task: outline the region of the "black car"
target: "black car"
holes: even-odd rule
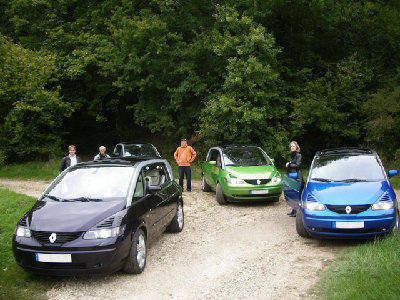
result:
[[[117,144],[116,145],[113,152],[113,156],[118,157],[156,157],[160,158],[161,156],[160,152],[157,149],[154,145],[150,143],[134,142],[121,142]]]
[[[170,165],[164,159],[114,159],[81,163],[67,169],[58,176],[45,191],[32,208],[18,222],[13,239],[13,252],[17,263],[28,272],[57,275],[104,274],[122,269],[128,273],[141,273],[146,266],[147,245],[166,229],[172,232],[182,232],[184,221],[182,193],[180,186],[175,183]]]

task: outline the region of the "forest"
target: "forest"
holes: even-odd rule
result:
[[[218,144],[250,144],[262,146],[278,163],[287,159],[290,140],[297,140],[306,156],[311,157],[317,150],[333,147],[369,147],[377,151],[384,160],[400,166],[400,2],[395,0],[192,0],[0,0],[0,164],[50,158],[63,152],[68,144],[75,144],[80,152],[94,152],[100,144],[111,145],[119,141],[136,140],[153,142],[157,147],[167,144],[177,146],[180,138],[185,137],[200,150]]]

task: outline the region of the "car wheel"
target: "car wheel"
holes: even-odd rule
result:
[[[397,209],[396,212],[395,223],[392,231],[394,232],[398,232],[399,230],[399,225],[400,221],[399,216],[399,212]]]
[[[146,237],[144,233],[141,229],[137,229],[133,237],[132,243],[128,259],[124,267],[124,272],[132,274],[138,274],[142,273],[146,265],[147,249]]]
[[[206,183],[204,176],[204,173],[202,176],[202,191],[205,192],[209,192],[211,191],[211,187]]]
[[[306,238],[310,237],[310,236],[304,225],[303,220],[303,216],[301,210],[299,209],[296,214],[296,230],[299,235],[300,236]]]
[[[218,182],[217,184],[216,189],[216,198],[217,202],[221,205],[223,205],[227,204],[226,198],[224,194],[223,193],[221,186]]]
[[[183,230],[184,224],[184,215],[182,202],[178,202],[178,204],[176,214],[170,224],[168,225],[167,230],[170,232],[180,232]]]

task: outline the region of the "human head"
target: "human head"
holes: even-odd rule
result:
[[[187,146],[187,142],[186,139],[181,139],[181,145],[182,147],[186,147]]]
[[[76,147],[74,145],[70,145],[68,146],[69,154],[72,156],[74,156],[76,152]]]
[[[99,149],[100,154],[103,155],[104,155],[106,151],[106,147],[104,146],[100,146]]]
[[[300,147],[296,141],[291,141],[289,145],[291,153],[292,152],[299,152],[301,151]]]

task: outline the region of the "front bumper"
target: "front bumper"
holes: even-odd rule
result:
[[[370,209],[367,211],[359,214],[351,215],[343,215],[331,212],[317,212],[302,209],[304,226],[312,236],[321,236],[342,238],[351,237],[372,237],[376,235],[382,235],[391,232],[394,227],[396,220],[396,213],[395,209],[378,211],[373,211]],[[338,224],[345,225],[350,228],[344,228]],[[353,223],[357,226],[352,226]]]
[[[234,202],[255,201],[277,201],[281,195],[282,191],[282,183],[273,184],[257,185],[252,185],[248,184],[244,185],[229,185],[224,182],[221,185],[224,195],[229,198],[229,200]]]

